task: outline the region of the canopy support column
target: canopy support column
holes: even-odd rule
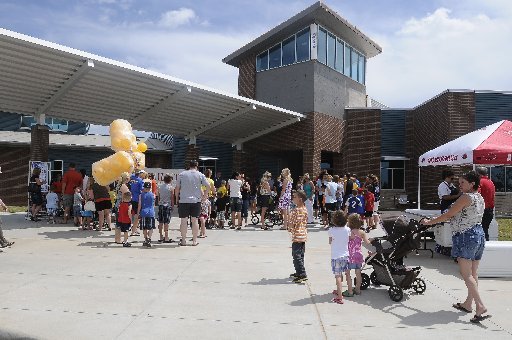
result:
[[[416,208],[421,209],[421,191],[420,193],[421,187],[421,168],[419,165],[418,170],[418,198],[417,196],[418,207]]]

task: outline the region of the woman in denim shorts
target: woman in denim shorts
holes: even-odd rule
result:
[[[457,258],[460,272],[464,280],[468,290],[468,294],[465,302],[453,304],[453,307],[461,311],[468,313],[472,313],[472,303],[475,302],[476,308],[475,316],[469,320],[474,323],[478,323],[483,320],[491,316],[487,314],[487,310],[482,301],[478,289],[478,276],[477,272],[480,261],[482,257],[485,245],[485,235],[481,223],[484,210],[484,201],[478,190],[480,182],[480,177],[475,171],[471,171],[459,177],[459,184],[460,188],[463,193],[451,207],[449,210],[440,216],[431,220],[423,220],[421,224],[428,225],[432,225],[450,220],[453,236],[452,257]]]

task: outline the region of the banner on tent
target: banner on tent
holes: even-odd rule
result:
[[[155,179],[158,183],[159,184],[163,183],[163,179],[166,174],[170,174],[172,177],[172,181],[175,182],[179,173],[180,173],[185,170],[183,169],[173,169],[153,168],[145,168],[144,170],[148,173],[153,173],[155,177]]]

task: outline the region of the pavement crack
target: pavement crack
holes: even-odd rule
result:
[[[309,296],[314,306],[317,317],[322,331],[323,336],[324,334],[324,339],[328,339],[325,327],[319,310],[312,291],[309,282],[306,282],[306,286],[308,291]]]

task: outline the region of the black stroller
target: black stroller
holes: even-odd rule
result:
[[[421,271],[421,267],[407,267],[403,265],[403,258],[408,254],[414,250],[420,248],[420,234],[428,228],[425,226],[421,226],[418,221],[411,219],[407,224],[401,217],[394,221],[385,221],[383,226],[389,236],[373,238],[372,245],[376,248],[376,252],[368,256],[365,260],[363,268],[370,264],[374,269],[370,276],[362,272],[362,278],[361,289],[369,288],[370,282],[376,286],[384,285],[389,286],[388,293],[391,300],[398,302],[402,300],[404,295],[403,291],[413,289],[416,293],[421,294],[425,292],[426,288],[426,284],[424,280],[418,277]]]
[[[277,195],[274,192],[269,199],[269,206],[266,211],[265,222],[266,227],[271,228],[277,225],[283,225],[283,220],[282,216],[278,210],[276,209],[278,201]],[[257,225],[260,223],[261,209],[260,205],[258,203],[257,211],[251,214],[251,221],[253,225]]]

